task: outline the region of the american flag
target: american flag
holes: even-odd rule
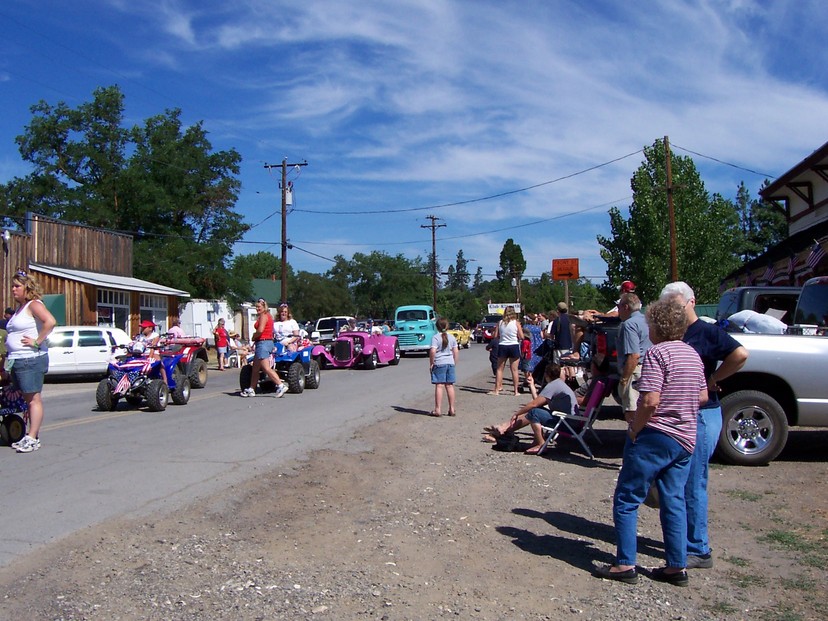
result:
[[[811,250],[806,260],[806,264],[813,270],[825,256],[825,252],[819,242],[815,242],[815,244],[811,248]]]
[[[763,278],[769,285],[771,283],[775,275],[775,267],[773,263],[769,263],[767,268],[764,273]]]
[[[795,268],[797,257],[795,254],[791,253],[789,259],[787,267],[787,271],[789,278],[793,278],[795,272]]]

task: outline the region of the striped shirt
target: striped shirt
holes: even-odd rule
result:
[[[681,341],[665,341],[652,346],[645,355],[642,367],[642,373],[637,386],[640,393],[639,404],[646,392],[657,392],[660,396],[659,404],[646,426],[666,434],[679,442],[690,454],[694,450],[700,391],[707,389],[703,366],[700,357],[694,349]]]

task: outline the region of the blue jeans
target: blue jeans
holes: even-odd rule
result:
[[[638,509],[645,499],[651,484],[655,481],[660,497],[660,518],[668,567],[682,568],[686,566],[686,540],[687,524],[685,508],[684,490],[688,475],[691,454],[674,439],[661,432],[646,428],[639,433],[634,443],[627,438],[624,450],[622,467],[614,495],[613,514],[617,539],[616,564],[621,565],[635,565],[637,549],[637,517]]]
[[[702,556],[710,552],[708,537],[708,496],[707,491],[709,468],[709,461],[716,447],[722,427],[722,418],[721,407],[700,409],[697,419],[697,435],[695,449],[690,462],[689,475],[685,488],[685,494],[687,521],[687,555]]]

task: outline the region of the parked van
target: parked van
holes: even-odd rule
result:
[[[720,298],[715,319],[720,321],[739,311],[750,310],[763,314],[772,309],[771,314],[788,325],[794,324],[794,314],[802,288],[791,286],[746,286],[731,288],[724,292]]]
[[[48,376],[81,375],[106,375],[108,363],[113,354],[113,348],[130,342],[131,338],[121,329],[104,326],[56,326],[48,338],[48,347],[49,363]]]

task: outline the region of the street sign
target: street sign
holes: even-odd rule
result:
[[[566,259],[552,259],[552,280],[575,280],[579,278],[579,259],[575,258],[570,258]]]

